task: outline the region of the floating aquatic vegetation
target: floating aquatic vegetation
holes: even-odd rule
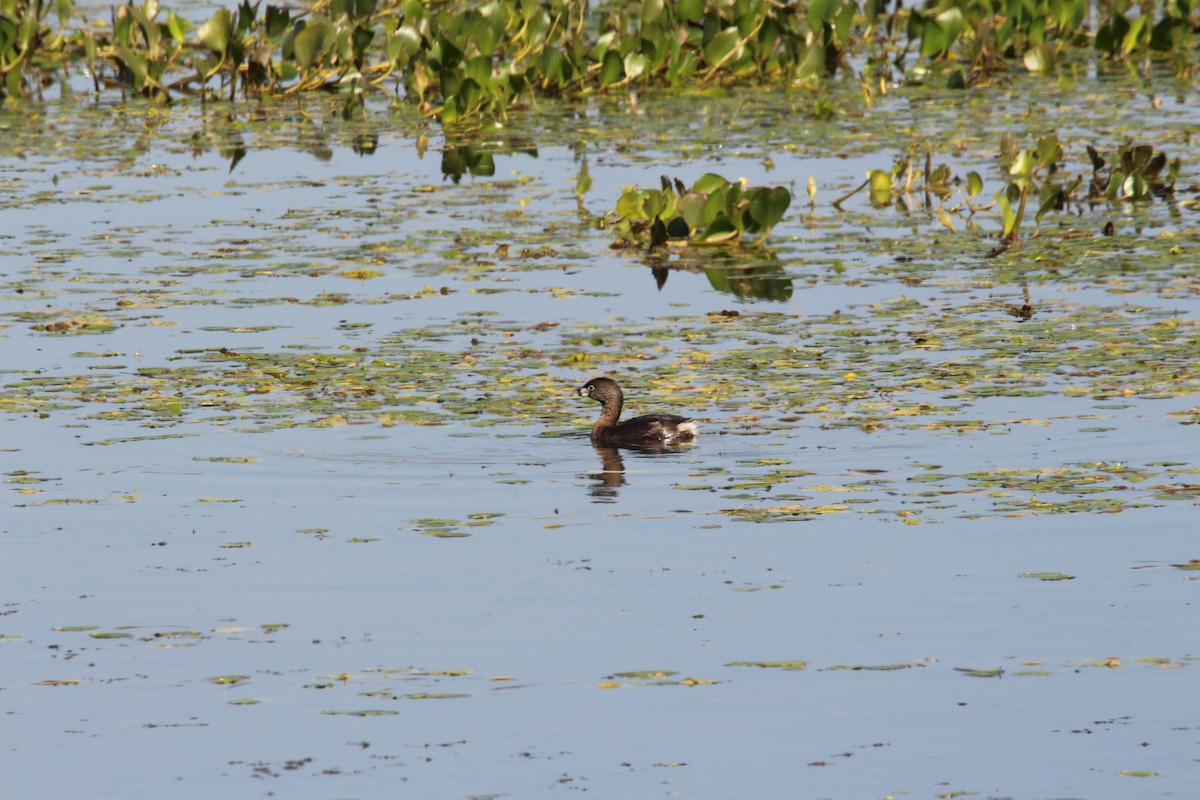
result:
[[[836,665],[824,668],[826,670],[873,671],[893,671],[928,666],[927,664],[916,662],[911,663],[876,665]]]
[[[631,680],[655,680],[669,677],[678,674],[674,671],[668,670],[642,670],[638,671],[630,671],[613,673],[613,676]]]
[[[246,675],[223,675],[207,678],[209,682],[219,685],[233,685],[247,681],[251,678]]]
[[[471,695],[466,693],[419,693],[397,694],[384,690],[372,690],[357,693],[361,696],[375,697],[392,700],[428,700],[451,699],[462,699],[471,697]]]
[[[1058,572],[1051,572],[1043,571],[1041,572],[1024,572],[1019,574],[1018,577],[1028,578],[1032,578],[1044,581],[1053,581],[1074,580],[1075,576],[1065,574]]]
[[[764,240],[782,218],[791,202],[791,194],[785,187],[750,187],[709,172],[702,176],[688,189],[680,179],[661,178],[662,189],[626,188],[605,223],[618,229],[620,245],[637,243],[652,250],[667,244],[734,245],[740,244],[746,234],[757,234]]]
[[[960,673],[968,677],[979,678],[1002,678],[1006,671],[998,668],[988,669],[962,668],[955,668],[955,671]]]
[[[464,538],[470,536],[471,533],[458,529],[464,525],[457,519],[424,518],[408,521],[407,525],[417,532],[435,538]]]
[[[781,669],[787,671],[796,671],[806,669],[808,665],[806,661],[802,660],[778,660],[774,661],[742,661],[728,662],[723,666],[732,667],[748,667],[771,668]]]
[[[719,682],[714,680],[690,678],[675,679],[676,671],[668,670],[640,670],[614,673],[601,682],[596,684],[596,688],[609,689],[632,687],[667,686],[686,686],[709,685]],[[627,681],[634,681],[627,684],[614,680],[618,678]]]
[[[204,634],[197,631],[180,630],[176,631],[163,631],[155,632],[152,636],[144,640],[155,639],[195,639],[204,638]]]
[[[508,0],[464,9],[454,4],[374,0],[306,11],[281,6],[219,8],[201,25],[156,4],[118,6],[114,26],[86,25],[77,31],[68,27],[71,6],[57,5],[58,32],[52,31],[50,5],[17,6],[0,43],[0,73],[6,76],[2,91],[13,97],[37,94],[68,64],[84,68],[96,92],[107,86],[128,88],[164,103],[183,92],[228,97],[278,95],[342,88],[341,114],[347,120],[362,116],[366,93],[389,88],[398,99],[451,125],[476,117],[505,118],[511,109],[551,97],[626,93],[660,87],[719,95],[728,84],[812,84],[859,61],[866,62],[858,81],[868,101],[901,74],[907,57],[931,66],[952,65],[943,81],[953,90],[994,81],[1012,69],[1015,54],[1029,74],[1053,75],[1062,64],[1096,53],[1118,62],[1136,53],[1163,54],[1182,77],[1194,69],[1191,7],[1171,4],[1135,15],[1118,5],[1091,11],[1084,0],[1055,4],[1043,0],[995,25],[993,6],[969,1],[943,10],[871,7],[864,13],[856,3],[838,0],[808,7],[806,14],[772,4],[717,4],[686,0],[644,2],[620,11],[559,0],[534,5]],[[235,166],[244,151],[237,134],[226,134],[218,145]],[[354,138],[356,151],[373,153],[377,141],[368,134]],[[821,99],[813,104],[813,117],[829,118],[834,108]]]

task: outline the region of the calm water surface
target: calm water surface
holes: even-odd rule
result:
[[[1079,396],[1063,388],[1088,379],[1067,360],[1045,394],[982,395],[911,425],[860,426],[832,396],[705,394],[701,388],[748,378],[695,371],[692,391],[660,388],[690,348],[713,360],[746,345],[705,316],[723,310],[794,317],[784,342],[813,375],[877,374],[883,419],[897,382],[886,365],[907,353],[837,352],[825,315],[841,308],[869,328],[902,299],[928,304],[930,337],[963,309],[1038,342],[1108,318],[1195,324],[1200,303],[1186,266],[1120,294],[1082,258],[1026,279],[1039,313],[1025,328],[996,309],[1023,301],[1023,283],[982,259],[994,220],[971,243],[950,239],[921,281],[899,279],[896,241],[926,242],[941,235],[931,215],[850,204],[851,223],[819,203],[816,222],[804,222],[806,177],[816,175],[825,203],[898,154],[891,137],[832,156],[812,141],[740,130],[717,144],[703,124],[637,148],[585,130],[626,124],[602,113],[559,132],[528,123],[538,155],[498,152],[494,176],[444,178],[437,131],[419,156],[420,123],[377,114],[378,152],[359,157],[346,144],[353,132],[329,114],[315,118],[329,153],[289,145],[289,126],[276,119],[238,125],[249,152],[236,165],[215,149],[188,152],[192,136],[220,126],[197,109],[131,110],[112,151],[50,153],[22,122],[5,120],[27,149],[0,158],[4,224],[0,460],[9,487],[0,524],[0,696],[5,732],[0,757],[6,796],[175,797],[650,797],[1192,797],[1200,783],[1200,731],[1196,726],[1196,573],[1171,566],[1197,559],[1195,426],[1179,424],[1196,404],[1194,359],[1161,364],[1180,373],[1175,397]],[[594,214],[613,206],[622,185],[711,172],[791,185],[797,198],[773,245],[776,273],[791,281],[791,300],[771,303],[721,294],[680,256],[662,289],[639,255],[610,249],[611,233],[580,224],[573,191],[581,152],[573,137],[587,142],[594,185],[583,201]],[[448,391],[531,406],[531,419],[498,412],[422,425],[349,412],[336,424],[277,387],[227,411],[188,399],[226,384],[204,352],[345,354],[403,362],[407,336],[417,350],[484,357],[507,339],[547,356],[506,376],[458,361],[439,366]],[[621,452],[619,464],[590,446],[585,431],[595,411],[571,390],[613,364],[632,381],[628,414],[669,405],[702,420],[700,443],[673,453]],[[135,416],[120,384],[180,366],[198,369],[175,411]],[[1173,219],[1162,207],[1105,209],[1077,224],[1097,230],[1111,216],[1146,235],[1195,239],[1195,208]],[[92,335],[52,335],[34,328],[47,310],[117,318],[119,327]],[[690,332],[617,362],[621,335],[634,341],[675,316]],[[948,343],[942,351],[912,349],[934,375],[990,350]],[[569,363],[572,337],[595,337],[595,362]],[[665,105],[646,118],[655,131],[688,116]],[[381,398],[381,413],[411,408],[399,393]],[[142,125],[156,133],[140,151],[128,141]],[[365,281],[339,274],[367,266],[381,274]],[[113,399],[81,394],[86,386],[109,386]],[[79,138],[61,107],[46,112]],[[1195,147],[1183,158],[1194,181]]]

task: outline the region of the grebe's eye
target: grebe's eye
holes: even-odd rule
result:
[[[585,390],[588,394],[592,394],[594,391],[594,384],[589,383],[589,384],[585,386]]]

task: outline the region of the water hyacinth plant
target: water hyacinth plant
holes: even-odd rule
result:
[[[661,178],[662,189],[627,188],[620,197],[608,221],[617,228],[619,241],[636,242],[655,247],[672,242],[680,244],[735,245],[741,242],[745,234],[758,235],[764,240],[782,217],[791,203],[791,193],[784,187],[748,187],[742,182],[731,182],[718,175],[710,173],[703,176],[688,189],[679,179]]]
[[[963,87],[1019,70],[1049,74],[1063,63],[1096,56],[1113,61],[1146,56],[1165,59],[1181,79],[1192,76],[1200,0],[1183,0],[1147,7],[1124,0],[1091,8],[1086,0],[1036,0],[1002,8],[984,0],[944,0],[918,8],[894,7],[876,0],[812,0],[806,3],[776,3],[759,0],[652,0],[590,4],[584,0],[494,0],[481,4],[449,0],[321,0],[301,7],[248,2],[218,9],[199,25],[154,0],[117,6],[111,19],[79,19],[71,0],[0,0],[0,94],[10,99],[35,96],[70,72],[89,74],[95,91],[125,89],[165,102],[180,94],[245,97],[322,90],[343,91],[350,111],[361,105],[362,92],[385,91],[450,125],[466,120],[499,118],[542,97],[578,98],[653,88],[715,90],[732,83],[786,86],[815,81],[859,63],[864,87],[902,79],[910,55],[926,66],[945,65],[947,86]]]

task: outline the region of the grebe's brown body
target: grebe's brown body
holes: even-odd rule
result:
[[[623,406],[623,393],[615,381],[604,377],[591,379],[577,391],[580,396],[590,397],[601,404],[601,413],[592,430],[591,437],[593,443],[600,445],[625,445],[649,447],[662,447],[693,441],[697,435],[697,426],[695,421],[685,417],[669,414],[652,414],[636,417],[623,422],[618,422]]]

